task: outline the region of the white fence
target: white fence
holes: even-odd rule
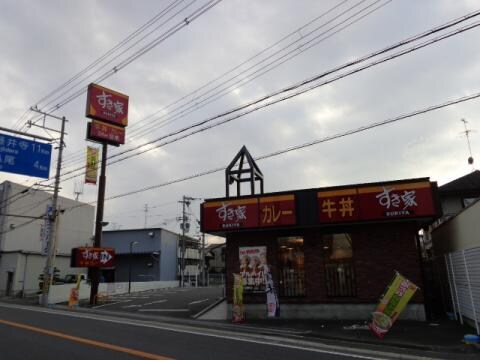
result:
[[[53,304],[67,302],[70,295],[70,290],[76,286],[76,284],[63,284],[61,285],[52,285],[50,289],[49,299],[48,303]],[[131,292],[137,292],[157,289],[166,288],[178,287],[178,281],[153,281],[149,282],[131,282]],[[115,295],[128,293],[128,282],[124,282],[120,283],[100,283],[98,293],[104,293],[110,296]],[[79,294],[79,299],[88,299],[90,296],[90,285],[83,281],[81,282]],[[39,301],[41,301],[41,295],[39,295]]]
[[[480,247],[476,247],[470,249],[457,251],[444,255],[446,274],[448,278],[449,290],[452,305],[455,316],[463,324],[464,318],[468,318],[475,323],[477,334],[480,334]]]

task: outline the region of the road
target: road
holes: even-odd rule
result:
[[[169,316],[185,318],[190,318],[218,300],[223,297],[223,288],[218,287],[200,288],[181,288],[161,289],[135,293],[109,296],[108,301],[95,307],[98,309],[103,309],[111,311],[145,314],[151,316]]]
[[[23,359],[66,359],[70,360],[79,359],[99,360],[114,359],[152,359],[156,360],[179,359],[265,359],[278,360],[282,359],[295,360],[313,359],[332,360],[361,359],[388,359],[392,357],[367,352],[350,354],[351,349],[324,346],[299,339],[283,339],[277,336],[271,336],[236,333],[230,330],[217,330],[206,327],[130,319],[85,312],[74,312],[62,310],[0,303],[0,352],[2,360]]]

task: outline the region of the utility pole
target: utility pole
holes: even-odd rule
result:
[[[105,141],[102,145],[102,151],[101,172],[99,180],[99,185],[97,201],[97,207],[95,227],[94,243],[94,247],[101,247],[102,232],[103,224],[104,205],[106,182],[106,174],[107,152],[108,145]],[[100,276],[100,272],[99,268],[93,267],[90,268],[91,284],[90,301],[90,305],[95,305],[98,291]]]
[[[147,228],[147,224],[148,210],[149,210],[148,208],[148,204],[145,204],[144,209],[145,215],[144,224],[144,228]]]
[[[187,212],[187,209],[190,205],[192,200],[200,200],[202,199],[186,196],[184,195],[181,201],[179,201],[182,205],[182,216],[176,219],[181,221],[181,227],[182,231],[180,253],[180,282],[179,286],[182,287],[184,286],[185,258],[186,246],[186,241],[185,236],[189,229],[189,220]]]
[[[205,254],[205,234],[206,233],[202,232],[202,248],[201,255],[202,273],[202,286],[206,286],[206,273]]]
[[[185,254],[186,250],[185,237],[187,223],[186,206],[190,206],[190,198],[184,195],[182,201],[181,200],[182,206],[182,227],[181,248],[180,275],[180,287],[184,287],[184,282],[185,262]]]
[[[48,306],[49,294],[50,286],[53,281],[54,271],[54,260],[56,252],[57,227],[58,215],[58,198],[60,181],[60,177],[62,161],[63,149],[65,146],[64,141],[66,118],[64,117],[58,117],[41,111],[36,108],[31,108],[32,111],[42,114],[46,117],[47,116],[61,120],[61,126],[59,144],[58,148],[59,150],[57,161],[53,196],[52,197],[52,204],[51,211],[47,214],[49,222],[50,232],[49,232],[47,256],[46,265],[44,269],[42,295],[42,305]],[[29,126],[37,126],[30,122]],[[53,131],[57,132],[59,130],[47,129]]]

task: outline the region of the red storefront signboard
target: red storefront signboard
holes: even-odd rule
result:
[[[358,220],[360,216],[359,202],[358,200],[357,189],[353,188],[354,189],[348,189],[328,191],[322,191],[317,194],[318,201],[320,222],[325,223],[333,222],[354,221]]]
[[[115,258],[115,252],[113,248],[105,248],[83,247],[73,248],[71,256],[71,267],[98,267],[96,268],[104,267],[106,268],[114,266]]]
[[[247,199],[232,200],[226,199],[222,201],[208,202],[202,204],[203,211],[204,227],[207,231],[227,230],[258,227],[259,223],[258,198],[251,198]]]
[[[382,186],[377,186],[362,188],[358,188],[359,197],[361,205],[362,217],[365,219],[379,219],[402,218],[430,216],[436,214],[433,200],[430,182],[418,182],[414,183],[387,184]]]
[[[295,207],[295,197],[292,193],[291,195],[283,195],[264,197],[259,198],[259,213],[260,217],[259,222],[259,226],[264,227],[277,226],[294,225],[296,224]]]
[[[436,212],[432,195],[432,191],[430,182],[426,181],[421,182],[403,183],[389,183],[373,186],[359,187],[339,190],[327,191],[321,191],[317,193],[318,204],[319,208],[319,221],[322,223],[332,223],[352,221],[385,220],[390,219],[434,216]]]
[[[88,131],[87,138],[90,140],[101,142],[105,142],[109,144],[117,146],[125,143],[125,128],[117,126],[112,125],[101,121],[92,120],[92,122],[88,124],[87,131]]]
[[[86,116],[90,118],[108,122],[120,126],[124,127],[128,125],[128,104],[129,98],[128,96],[93,83],[88,86]]]

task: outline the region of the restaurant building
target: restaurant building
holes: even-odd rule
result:
[[[241,274],[244,285],[243,301],[247,318],[266,318],[265,279],[262,273],[262,265],[268,263],[278,295],[281,318],[367,319],[397,270],[420,288],[402,315],[404,319],[425,320],[422,265],[418,232],[436,218],[440,211],[437,199],[437,184],[426,178],[393,181],[299,190],[285,192],[228,197],[228,187],[231,182],[227,182],[227,197],[206,200],[201,206],[202,232],[226,237],[226,251],[227,297],[230,307],[232,302],[233,274]],[[251,179],[258,179],[253,172]]]

